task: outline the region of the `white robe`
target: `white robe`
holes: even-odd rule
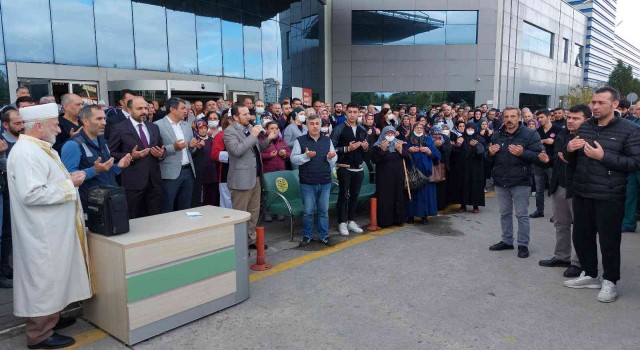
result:
[[[80,219],[83,215],[77,190],[74,186],[56,151],[51,148],[51,144],[26,135],[21,135],[12,150],[7,162],[8,183],[10,194],[13,243],[14,278],[14,315],[21,317],[45,316],[61,311],[70,303],[88,298],[92,296],[87,262],[88,260],[84,222]]]

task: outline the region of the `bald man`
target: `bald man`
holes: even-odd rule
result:
[[[60,155],[62,147],[67,140],[79,133],[82,126],[82,121],[78,119],[79,113],[83,106],[83,102],[81,97],[75,94],[70,93],[62,96],[61,100],[62,110],[62,115],[60,115],[58,119],[61,132],[56,137],[56,141],[53,147]]]

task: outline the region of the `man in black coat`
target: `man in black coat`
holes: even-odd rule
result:
[[[162,181],[159,163],[164,159],[165,151],[158,126],[145,120],[148,110],[148,103],[141,97],[135,97],[128,102],[131,117],[113,127],[109,140],[109,148],[113,157],[118,161],[127,154],[130,153],[133,159],[130,166],[121,172],[121,186],[125,189],[130,219],[157,214],[161,212]]]
[[[542,154],[542,163],[549,163],[553,158],[553,169],[549,187],[549,194],[552,198],[554,224],[556,232],[556,244],[553,258],[539,261],[539,266],[550,267],[567,267],[563,275],[570,278],[578,277],[582,271],[581,266],[574,249],[572,249],[572,241],[571,230],[574,219],[572,207],[573,187],[573,178],[575,170],[575,164],[569,165],[564,158],[562,153],[566,146],[576,135],[578,128],[592,116],[591,109],[584,104],[571,107],[567,119],[567,128],[559,131],[554,143],[554,150],[548,154]]]
[[[611,87],[601,87],[593,93],[591,105],[594,117],[581,125],[575,138],[568,143],[563,154],[566,160],[575,164],[576,170],[573,182],[574,189],[573,210],[575,216],[573,234],[573,243],[584,272],[578,278],[564,282],[565,287],[601,289],[596,299],[601,302],[614,302],[618,296],[616,283],[620,277],[620,254],[621,230],[624,208],[627,179],[628,174],[640,170],[640,127],[632,122],[622,118],[615,113],[619,99],[619,93]],[[601,281],[598,277],[598,262],[596,237],[599,237],[604,272]]]
[[[110,134],[115,125],[119,123],[128,119],[131,115],[127,105],[130,100],[137,95],[133,90],[125,89],[121,91],[121,98],[119,101],[119,107],[110,109],[105,112],[107,118],[106,121],[107,123],[104,134],[105,138],[109,139]]]
[[[502,233],[502,241],[488,248],[493,251],[508,250],[514,249],[513,242],[513,222],[512,218],[514,206],[518,223],[518,257],[526,259],[529,255],[528,247],[530,231],[528,209],[532,170],[530,164],[539,163],[539,155],[544,149],[539,135],[536,130],[530,129],[520,123],[519,109],[513,107],[506,107],[503,112],[503,126],[492,135],[491,142],[485,159],[493,164],[492,175],[500,208]]]

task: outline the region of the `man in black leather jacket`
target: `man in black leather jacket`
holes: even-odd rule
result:
[[[574,246],[583,270],[581,276],[576,279],[564,281],[564,286],[572,288],[584,288],[601,289],[596,300],[603,302],[614,302],[618,296],[616,283],[620,277],[620,254],[621,228],[624,211],[625,194],[628,174],[640,170],[640,127],[632,122],[622,118],[615,113],[619,99],[619,93],[611,87],[604,87],[596,90],[592,97],[591,107],[593,112],[593,118],[581,125],[575,138],[568,143],[563,154],[567,161],[575,162],[576,170],[573,182],[574,197],[573,202],[574,217],[573,240]],[[598,234],[602,256],[604,270],[602,283],[598,277],[598,264],[596,235]]]
[[[502,233],[502,241],[488,248],[493,251],[510,250],[514,249],[513,242],[513,213],[514,205],[518,224],[518,257],[526,259],[529,255],[528,247],[530,231],[528,209],[532,170],[530,164],[535,163],[541,164],[539,159],[543,146],[538,132],[523,126],[520,121],[519,110],[514,107],[506,107],[503,112],[503,126],[491,136],[491,143],[486,154],[486,159],[493,164],[492,175],[500,208]]]

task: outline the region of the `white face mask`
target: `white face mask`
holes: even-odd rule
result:
[[[298,116],[297,117],[298,121],[302,122],[300,123],[305,123],[306,119],[306,116],[304,115],[300,115]]]
[[[391,121],[395,120],[395,115],[391,114],[392,115],[389,115],[388,119]]]
[[[419,137],[423,136],[425,134],[423,133],[415,133],[416,136]]]
[[[261,107],[256,107],[255,110],[256,115],[262,115],[264,113],[265,109]]]
[[[473,130],[466,130],[466,134],[470,136],[474,134],[476,132]]]
[[[444,135],[449,136],[450,134],[450,130],[443,130],[442,133]]]
[[[363,118],[362,117],[358,117],[357,119],[357,123],[361,124],[363,120]]]
[[[208,124],[209,127],[214,128],[218,127],[219,123],[218,119],[213,121],[209,121]]]
[[[329,128],[327,127],[321,127],[321,132],[323,133],[327,133],[329,130]]]
[[[395,136],[391,135],[386,135],[385,138],[388,142],[393,142],[395,140]]]
[[[265,125],[273,120],[270,119],[263,119],[263,126],[267,126]]]

